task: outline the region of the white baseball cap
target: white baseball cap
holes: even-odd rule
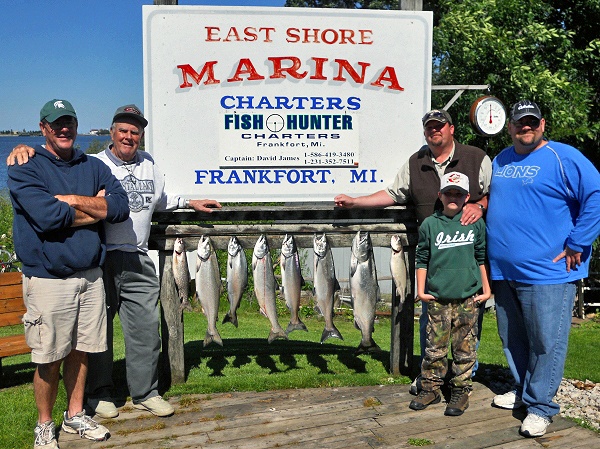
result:
[[[448,190],[452,189],[456,189],[466,194],[470,193],[469,192],[469,181],[468,177],[464,174],[459,172],[451,172],[446,174],[441,178],[440,193],[443,193]]]

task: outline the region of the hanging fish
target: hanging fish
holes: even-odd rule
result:
[[[181,302],[179,309],[181,313],[184,309],[192,312],[192,307],[188,297],[189,297],[189,289],[190,275],[184,241],[182,238],[176,238],[174,245],[173,253],[172,266],[174,279],[178,295]]]
[[[357,350],[357,354],[368,352],[380,351],[380,349],[373,339],[374,325],[376,306],[379,296],[379,290],[375,263],[372,244],[369,233],[358,231],[352,242],[352,247],[350,263],[350,286],[354,316],[354,321],[355,327],[361,331],[362,337],[361,341]]]
[[[401,312],[406,298],[406,293],[408,274],[401,238],[398,234],[391,237],[391,247],[390,270],[393,280],[397,297],[399,298],[399,303],[398,312]]]
[[[230,322],[237,328],[238,326],[237,309],[239,308],[241,299],[248,282],[248,270],[246,258],[243,248],[236,237],[232,236],[229,241],[228,248],[227,273],[227,291],[230,308],[223,320],[223,324]]]
[[[330,338],[338,338],[343,340],[342,335],[333,323],[334,309],[334,292],[341,289],[336,277],[333,256],[325,234],[323,234],[319,237],[316,233],[313,238],[314,259],[313,270],[313,276],[314,294],[316,298],[316,309],[325,318],[325,326],[321,338],[321,343]]]
[[[222,339],[216,327],[216,323],[218,318],[219,300],[222,286],[216,253],[208,236],[201,236],[198,244],[196,270],[196,289],[198,297],[204,313],[208,321],[206,335],[203,344],[204,348],[213,341],[223,347]]]
[[[271,328],[268,340],[269,344],[276,339],[287,339],[287,335],[278,322],[278,318],[276,304],[276,284],[268,242],[265,236],[261,235],[256,242],[253,253],[252,265],[254,280],[254,289],[259,305],[261,313],[268,318],[271,324]]]
[[[295,330],[299,330],[308,331],[305,325],[299,318],[299,313],[301,294],[301,290],[304,280],[302,276],[298,252],[293,235],[286,234],[283,241],[281,250],[280,261],[282,280],[281,288],[283,292],[287,307],[290,311],[291,317],[285,333],[288,334]]]

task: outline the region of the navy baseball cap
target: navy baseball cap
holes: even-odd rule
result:
[[[540,109],[536,103],[532,101],[528,100],[521,100],[513,105],[511,111],[510,116],[510,120],[515,122],[526,116],[532,116],[540,120],[542,119],[542,114]]]

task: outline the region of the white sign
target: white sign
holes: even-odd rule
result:
[[[143,6],[145,115],[149,122],[146,132],[146,147],[166,174],[168,191],[192,198],[212,198],[222,201],[257,202],[284,201],[331,201],[337,193],[346,193],[354,196],[372,193],[389,185],[402,164],[424,143],[421,118],[430,106],[432,51],[432,12],[330,9],[177,6]]]

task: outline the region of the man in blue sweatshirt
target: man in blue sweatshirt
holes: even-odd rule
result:
[[[559,405],[553,401],[562,379],[566,357],[577,280],[587,277],[592,244],[600,232],[600,173],[575,147],[545,139],[545,120],[537,104],[528,100],[521,100],[512,107],[508,129],[514,145],[505,149],[494,159],[487,222],[488,254],[497,310],[498,330],[511,372],[515,380],[515,390],[493,398],[494,405],[505,409],[527,408],[527,415],[519,430],[526,437],[538,437],[544,435],[553,415],[560,413]]]
[[[41,110],[39,127],[46,140],[45,145],[36,147],[37,156],[27,164],[11,166],[8,171],[8,185],[14,210],[13,233],[16,252],[22,264],[24,300],[27,310],[23,319],[27,344],[32,348],[32,362],[37,364],[33,382],[38,415],[34,447],[48,449],[57,448],[52,411],[57,395],[61,363],[68,402],[62,426],[63,432],[76,433],[91,440],[104,440],[109,431],[84,413],[83,402],[88,353],[106,351],[106,309],[101,267],[106,254],[102,221],[117,223],[125,220],[129,215],[127,195],[108,167],[96,158],[90,158],[74,147],[78,124],[75,110],[68,101],[55,99],[46,103]]]

